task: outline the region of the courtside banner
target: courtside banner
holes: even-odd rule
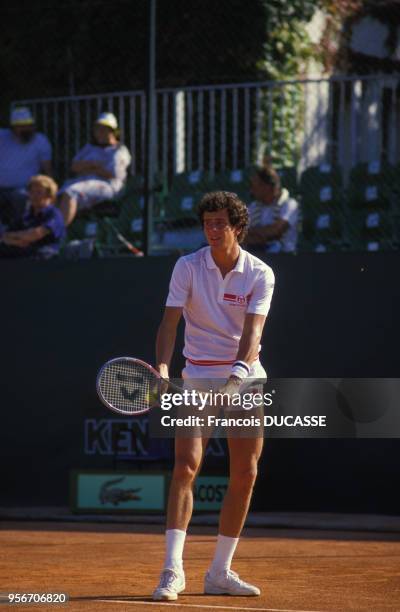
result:
[[[226,386],[226,379],[195,379],[175,380],[173,384],[182,386],[180,391],[164,389],[160,396],[160,407],[152,410],[150,416],[150,436],[163,438],[176,437],[252,437],[297,438],[400,438],[400,379],[394,378],[359,379],[341,378],[275,379],[266,381],[246,379],[240,387]]]
[[[118,417],[112,418],[110,416],[85,418],[83,422],[84,434],[83,452],[87,456],[112,456],[119,460],[162,461],[167,460],[172,456],[170,443],[166,440],[156,440],[149,434],[149,423],[148,414],[138,419]]]
[[[122,513],[126,512],[133,513],[141,513],[148,512],[161,513],[165,511],[166,488],[166,475],[162,473],[123,471],[91,470],[76,470],[71,473],[70,483],[71,487],[71,509],[76,512]]]
[[[227,489],[229,480],[226,476],[209,475],[197,476],[194,486],[193,494],[194,500],[194,510],[198,512],[207,511],[215,511],[220,509]]]

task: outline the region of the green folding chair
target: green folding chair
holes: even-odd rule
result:
[[[394,167],[387,163],[376,162],[366,163],[359,163],[350,172],[348,191],[348,206],[354,209],[389,209],[396,192],[396,186],[398,181]]]
[[[303,171],[300,181],[300,193],[303,205],[315,212],[322,212],[328,208],[333,208],[338,209],[343,207],[344,199],[343,181],[342,174],[340,167],[327,164],[322,164],[318,166],[310,167]]]
[[[289,167],[285,167],[275,168],[281,180],[281,186],[287,189],[292,197],[296,198],[299,192],[299,187],[297,173],[297,169],[293,166]]]

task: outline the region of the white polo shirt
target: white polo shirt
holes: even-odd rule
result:
[[[259,259],[241,248],[239,258],[234,269],[223,278],[221,273],[211,255],[211,248],[207,246],[194,253],[180,258],[177,262],[173,271],[166,306],[182,307],[185,320],[185,344],[183,353],[186,358],[201,365],[214,365],[233,362],[236,358],[246,313],[268,315],[274,286],[274,274],[271,268]]]

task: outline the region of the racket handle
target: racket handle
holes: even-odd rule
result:
[[[144,253],[127,240],[118,230],[111,221],[110,219],[106,218],[105,220],[110,227],[111,227],[119,241],[126,246],[126,247],[134,256],[139,257],[143,257]]]
[[[133,256],[139,257],[143,257],[144,255],[144,253],[143,252],[132,245],[130,243],[129,247],[127,244],[127,248],[135,255]]]
[[[126,246],[129,251],[133,253],[136,257],[143,257],[144,253],[139,249],[133,245],[124,237],[117,230],[116,234],[118,239]]]

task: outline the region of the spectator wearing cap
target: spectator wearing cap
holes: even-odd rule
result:
[[[59,193],[60,197],[59,204],[66,225],[70,224],[79,210],[91,208],[101,201],[112,199],[123,189],[126,180],[128,168],[131,161],[131,156],[126,146],[119,143],[119,133],[117,119],[112,113],[102,113],[95,122],[93,133],[93,142],[87,144],[77,153],[72,162],[71,171],[77,177],[64,183]]]
[[[32,257],[40,259],[47,259],[58,254],[62,240],[65,236],[65,227],[63,218],[59,209],[54,206],[57,193],[58,186],[51,177],[44,175],[31,176],[28,186],[28,208],[21,219],[13,228],[0,236],[0,257]]]
[[[248,249],[266,252],[296,252],[299,215],[299,206],[296,200],[290,197],[288,190],[282,188],[279,175],[270,165],[257,168],[251,179],[251,193],[255,200],[249,206],[250,223],[246,243]]]
[[[52,171],[51,165],[52,151],[50,143],[45,135],[36,131],[35,122],[30,110],[25,107],[19,107],[12,110],[10,118],[10,128],[0,129],[0,221],[6,225],[14,222],[17,217],[21,216],[25,207],[27,198],[26,188],[29,180],[32,176],[40,173],[51,175]]]

